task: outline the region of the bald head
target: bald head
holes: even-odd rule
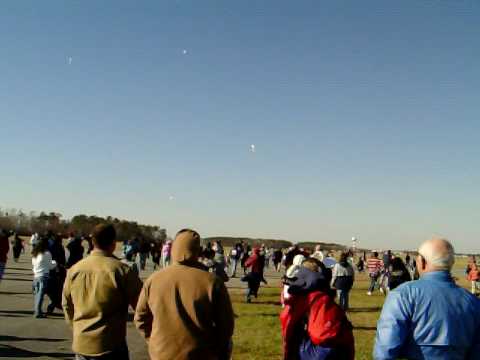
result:
[[[454,253],[454,249],[448,240],[440,238],[434,238],[429,240],[428,240],[421,245],[418,252],[424,260],[425,264],[419,267],[419,271],[424,270],[421,272],[442,271],[450,271],[455,261]]]

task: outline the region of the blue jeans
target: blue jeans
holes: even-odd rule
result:
[[[120,346],[120,347],[109,353],[103,355],[97,356],[89,356],[78,354],[76,354],[75,360],[129,360],[129,355],[128,348],[126,343],[125,343]]]
[[[6,263],[0,262],[0,281],[2,280],[5,268]]]
[[[337,290],[337,295],[339,299],[339,304],[341,308],[345,311],[347,311],[349,307],[349,290]]]
[[[148,255],[147,253],[140,253],[139,260],[140,258],[140,270],[145,270],[146,264],[147,259]]]
[[[370,281],[370,286],[368,290],[369,292],[373,292],[375,290],[376,282],[377,284],[378,275],[370,274],[369,273]]]
[[[235,277],[238,264],[238,259],[231,259],[231,270],[230,277]]]
[[[42,308],[44,296],[46,295],[48,285],[49,277],[50,276],[46,275],[39,278],[34,278],[33,282],[34,304],[34,315],[36,316],[43,315]]]

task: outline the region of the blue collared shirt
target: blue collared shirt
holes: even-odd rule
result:
[[[457,286],[452,279],[450,273],[445,271],[425,273],[420,280],[406,283],[395,289],[388,295],[378,322],[373,359],[382,360],[404,358],[414,360],[419,359],[426,360],[430,359],[441,360],[480,359],[480,300],[464,289]]]

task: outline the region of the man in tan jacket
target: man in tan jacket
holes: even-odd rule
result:
[[[212,360],[229,359],[234,325],[234,319],[232,307],[228,293],[222,280],[215,275],[206,271],[198,261],[198,257],[200,253],[200,235],[193,230],[185,229],[178,233],[172,247],[172,265],[151,275],[145,283],[138,302],[135,317],[136,326],[148,342],[151,360]]]
[[[95,227],[93,233],[93,240],[94,249],[88,257],[75,264],[68,272],[64,287],[62,303],[66,319],[73,328],[73,348],[77,360],[93,359],[98,360],[128,360],[129,356],[126,341],[126,325],[129,305],[135,308],[142,285],[137,273],[114,256],[116,232],[113,226],[103,224]]]

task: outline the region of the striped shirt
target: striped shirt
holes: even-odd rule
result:
[[[377,258],[369,258],[367,261],[367,265],[368,273],[371,274],[379,273],[381,269],[383,266],[383,261]]]

